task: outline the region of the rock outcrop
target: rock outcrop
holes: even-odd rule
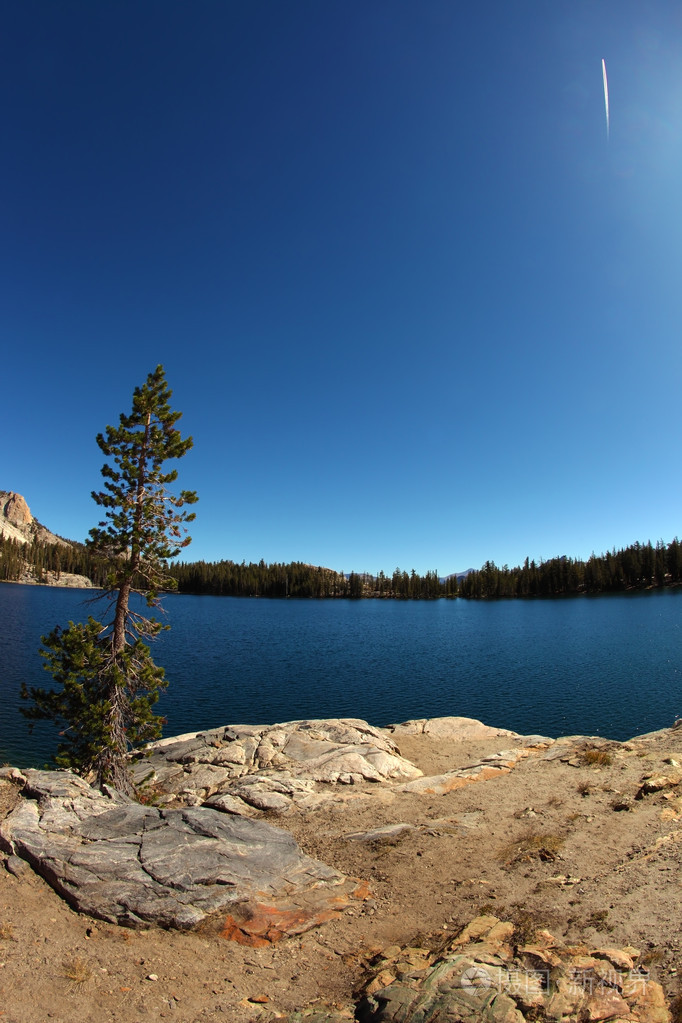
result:
[[[409,792],[438,795],[510,772],[518,762],[551,746],[555,741],[541,736],[522,736],[508,730],[490,727],[473,718],[444,717],[376,728],[359,719],[302,720],[266,726],[234,725],[162,740],[148,747],[149,756],[134,766],[134,780],[138,786],[146,786],[161,806],[206,805],[227,813],[254,816],[266,811],[285,813],[295,807],[313,810],[332,800],[337,802],[379,795],[378,790],[366,783],[377,783],[383,799],[392,798],[392,793]],[[425,735],[451,741],[505,737],[516,739],[517,745],[439,775],[424,777],[416,766],[401,756],[394,738],[403,735]]]
[[[41,525],[33,516],[23,496],[14,492],[0,491],[0,534],[23,543],[32,541],[34,537],[43,542],[61,544],[68,546],[68,543]]]
[[[441,954],[436,955],[427,948],[390,946],[374,958],[371,976],[356,1007],[354,1018],[360,1023],[522,1023],[539,1020],[560,1023],[598,1023],[609,1020],[619,1023],[670,1023],[671,1017],[660,983],[651,980],[647,968],[639,965],[640,953],[635,947],[595,947],[584,944],[566,946],[545,929],[538,929],[531,941],[520,940],[514,924],[489,915],[473,919]],[[290,1014],[284,1023],[347,1023],[348,1015],[332,1007],[317,1006]]]
[[[5,494],[4,492],[0,494],[0,503],[2,503],[2,514],[8,523],[20,529],[31,525],[33,518],[23,496],[12,492]]]
[[[516,737],[517,733],[506,729],[489,726],[478,720],[459,716],[445,716],[436,718],[409,720],[399,724],[394,724],[387,726],[386,730],[397,737],[404,734],[417,735],[423,734],[436,738],[460,741],[464,740],[494,737]]]
[[[679,1016],[679,936],[674,927],[682,852],[682,780],[679,726],[622,742],[581,735],[553,739],[518,735],[467,719],[446,717],[374,729],[361,720],[300,721],[268,726],[236,725],[160,741],[134,771],[149,776],[146,805],[134,804],[113,792],[99,794],[68,774],[0,769],[0,847],[5,854],[2,960],[9,1013],[23,1019],[17,991],[26,1004],[36,1002],[28,973],[46,990],[64,983],[58,972],[41,979],[44,940],[52,943],[51,962],[77,947],[82,977],[90,969],[97,983],[82,983],[88,1020],[107,1014],[117,993],[137,993],[128,1015],[121,999],[115,1013],[124,1020],[180,1010],[183,1020],[222,1014],[238,1023],[277,1018],[292,1023],[580,1023],[670,1023]],[[152,924],[199,933],[122,935],[106,927],[85,927],[36,882],[31,866],[76,908],[132,927]],[[272,942],[334,919],[322,932],[274,948]],[[144,993],[145,981],[157,982],[165,1001]],[[274,814],[292,834],[270,827]],[[221,937],[248,947],[225,950]],[[371,889],[350,876],[370,878]],[[206,1004],[207,989],[220,1001]],[[63,1003],[54,1014],[69,1017]]]
[[[137,785],[146,784],[163,805],[206,804],[229,813],[251,814],[265,810],[284,812],[295,805],[304,808],[317,806],[332,796],[332,787],[356,785],[362,782],[402,782],[419,778],[422,771],[400,756],[397,746],[388,733],[359,719],[297,720],[270,726],[234,725],[159,741],[150,747],[150,755],[133,768]]]
[[[31,543],[35,540],[45,544],[52,544],[68,547],[73,546],[44,527],[33,517],[23,496],[14,492],[0,491],[0,536],[23,545]],[[61,571],[45,570],[38,573],[28,559],[19,558],[16,573],[12,576],[11,581],[27,584],[39,583],[54,586],[76,588],[90,588],[92,584],[91,580],[83,575]]]
[[[523,1023],[527,1020],[586,1021],[627,1020],[631,1023],[669,1023],[671,1018],[660,984],[649,979],[648,970],[637,965],[640,954],[638,949],[565,945],[546,930],[538,928],[531,941],[520,940],[513,923],[482,915],[469,923],[440,956],[432,956],[425,948],[389,949],[376,962],[375,974],[356,1010],[358,1023],[434,1023],[447,1020],[486,1023]],[[335,1023],[335,1013],[318,1011],[317,1023]],[[305,1019],[305,1014],[294,1014],[289,1023]]]
[[[132,802],[112,790],[103,794],[68,772],[28,770],[18,778],[23,781],[22,799],[0,825],[0,847],[6,854],[27,860],[73,907],[106,921],[133,926],[154,924],[182,929],[193,929],[208,918],[215,918],[224,935],[252,945],[264,944],[285,935],[299,933],[329,919],[347,906],[358,886],[335,870],[303,854],[290,834],[266,823],[227,815],[208,808],[161,809]]]

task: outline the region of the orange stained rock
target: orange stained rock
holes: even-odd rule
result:
[[[630,1016],[630,1007],[616,990],[605,990],[592,995],[587,1000],[586,1004],[583,1008],[581,1015],[589,1021],[597,1021]]]
[[[367,881],[360,881],[355,889],[349,893],[351,898],[361,901],[365,901],[371,898],[372,894]]]
[[[511,767],[484,767],[475,774],[435,776],[428,785],[428,780],[424,778],[424,784],[414,787],[414,789],[428,795],[440,795],[455,791],[475,782],[491,779],[511,772]]]
[[[340,916],[340,911],[347,903],[347,899],[341,896],[330,900],[334,908],[306,909],[295,907],[284,908],[257,903],[248,910],[243,919],[237,919],[231,915],[227,916],[220,937],[251,947],[265,947],[285,937],[300,934],[318,925]]]
[[[671,1014],[666,1004],[664,993],[660,983],[653,981],[648,981],[644,984],[636,977],[630,980],[624,985],[623,994],[629,998],[631,1011],[642,1023],[670,1023]]]

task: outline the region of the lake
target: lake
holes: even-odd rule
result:
[[[154,659],[166,668],[169,685],[156,708],[168,718],[165,736],[232,723],[269,723],[306,717],[353,716],[379,726],[416,717],[464,715],[522,732],[558,735],[582,733],[621,739],[671,725],[682,713],[682,589],[629,594],[559,599],[482,602],[443,600],[424,602],[365,600],[278,600],[176,595],[165,598],[167,631],[153,645]],[[40,637],[56,625],[103,614],[103,605],[87,606],[88,591],[0,583],[0,692],[0,761],[25,766],[47,763],[57,746],[54,726],[39,722],[32,736],[19,710],[19,684],[44,685],[49,682],[38,653]]]

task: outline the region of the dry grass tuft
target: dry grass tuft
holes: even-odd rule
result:
[[[639,961],[639,965],[645,967],[662,963],[665,957],[665,953],[663,949],[659,948],[655,948],[647,950],[643,953]]]
[[[565,839],[564,835],[557,833],[540,833],[531,828],[515,840],[506,844],[500,851],[498,859],[507,864],[529,862],[535,859],[546,861],[554,861]]]
[[[511,907],[510,917],[511,921],[514,925],[513,941],[517,948],[533,943],[535,939],[537,932],[543,925],[541,920],[531,911],[527,907],[516,904]]]
[[[595,767],[608,766],[612,764],[613,760],[612,756],[607,750],[591,748],[584,751],[583,758],[586,764]]]
[[[8,923],[4,923],[0,922],[0,940],[14,940],[14,935],[13,928],[12,924]]]
[[[587,924],[597,929],[603,929],[606,925],[608,914],[608,910],[606,909],[593,911],[587,919]]]
[[[75,984],[83,984],[93,975],[85,960],[77,957],[72,959],[63,961],[64,977]]]
[[[4,819],[15,807],[19,801],[20,797],[20,787],[18,784],[1,779],[0,782],[0,819]]]
[[[590,781],[583,780],[578,784],[577,789],[578,793],[582,796],[585,797],[590,795],[592,791],[592,787]]]

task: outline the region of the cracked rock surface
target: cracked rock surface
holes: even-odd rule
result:
[[[341,873],[303,854],[290,834],[267,823],[229,815],[207,808],[165,809],[133,803],[111,790],[106,796],[69,772],[26,770],[22,800],[0,825],[0,847],[8,854],[22,857],[77,909],[113,923],[132,925],[154,924],[183,929],[194,928],[211,914],[285,902],[287,908],[301,901],[303,916],[297,921],[297,933],[346,904],[349,886]]]

